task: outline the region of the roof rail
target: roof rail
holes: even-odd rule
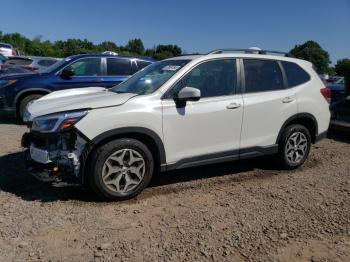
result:
[[[205,54],[197,53],[185,53],[187,54],[183,54],[177,55],[177,57],[186,56],[192,56],[199,55],[203,55]]]
[[[283,52],[277,51],[266,50],[254,49],[237,49],[231,48],[233,49],[217,49],[207,53],[207,55],[214,54],[221,54],[227,52],[239,52],[249,54],[259,54],[263,55],[270,54],[276,54],[283,55],[287,57],[295,57],[290,53]]]

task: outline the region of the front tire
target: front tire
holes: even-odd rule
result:
[[[309,130],[305,127],[301,125],[295,124],[287,127],[284,131],[279,144],[278,160],[282,167],[286,169],[295,169],[301,166],[306,160],[309,154],[311,145],[311,138]]]
[[[38,99],[42,97],[44,95],[38,94],[32,94],[34,95],[29,95],[25,97],[20,101],[18,109],[18,118],[22,123],[23,119],[23,115],[26,108],[29,103]]]
[[[107,200],[124,200],[132,198],[139,194],[149,183],[152,177],[154,169],[154,162],[152,154],[145,144],[137,140],[129,138],[124,138],[111,141],[103,145],[92,153],[90,165],[87,175],[87,179],[90,186],[98,195]]]

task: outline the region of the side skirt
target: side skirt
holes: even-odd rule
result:
[[[185,168],[198,166],[219,163],[232,161],[236,160],[245,159],[262,156],[274,154],[278,152],[278,143],[273,145],[264,147],[254,147],[217,153],[199,156],[188,158],[183,159],[175,163],[170,164],[161,166],[161,171],[166,171]]]

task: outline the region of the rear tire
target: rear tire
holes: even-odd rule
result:
[[[311,145],[311,138],[309,130],[305,127],[299,124],[295,124],[289,126],[285,128],[279,143],[279,149],[277,157],[278,161],[282,168],[292,170],[290,169],[295,169],[301,166],[306,160],[309,154]]]
[[[42,97],[44,95],[38,94],[32,94],[34,95],[29,95],[23,98],[20,102],[18,109],[18,115],[17,113],[18,118],[22,123],[23,121],[23,115],[26,108],[29,103]]]
[[[151,151],[141,142],[137,140],[129,138],[120,139],[114,140],[103,145],[92,153],[90,164],[87,173],[87,181],[92,190],[105,200],[124,200],[132,198],[139,194],[149,183],[152,177],[154,169],[154,161]]]

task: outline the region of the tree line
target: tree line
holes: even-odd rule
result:
[[[33,39],[29,39],[19,33],[4,33],[0,30],[0,42],[9,43],[26,55],[57,57],[65,57],[77,54],[94,53],[100,53],[104,51],[110,51],[126,55],[148,56],[160,60],[180,55],[182,54],[182,50],[179,46],[171,44],[167,45],[157,45],[153,48],[146,49],[141,39],[138,38],[129,40],[125,46],[119,45],[112,41],[106,41],[96,44],[86,39],[68,39],[64,41],[61,40],[52,42],[48,40],[43,41],[41,36],[34,37]],[[312,62],[319,74],[340,75],[346,77],[346,86],[350,92],[350,59],[346,58],[339,60],[333,68],[331,64],[329,53],[321,47],[319,43],[311,40],[296,46],[289,51],[294,57],[303,59]]]
[[[77,54],[100,53],[104,51],[110,51],[125,55],[149,56],[159,60],[164,59],[182,54],[182,50],[179,46],[170,44],[168,45],[158,45],[150,49],[145,49],[144,45],[141,39],[138,38],[129,40],[125,46],[119,45],[112,41],[106,41],[96,44],[86,39],[68,39],[64,41],[61,40],[52,42],[48,40],[42,41],[42,36],[37,36],[32,39],[29,39],[19,33],[7,33],[5,34],[0,31],[0,42],[9,43],[26,55],[40,56],[57,57],[62,58]]]

